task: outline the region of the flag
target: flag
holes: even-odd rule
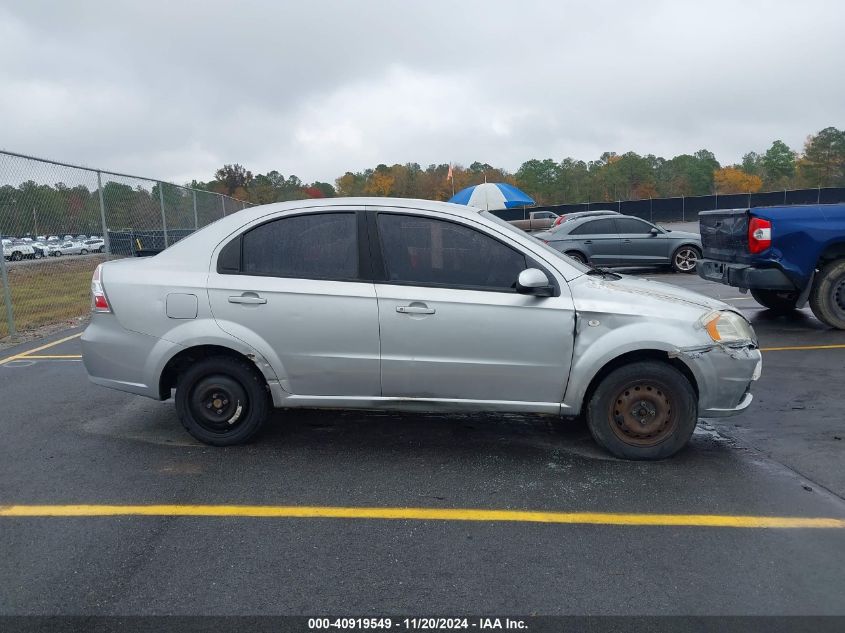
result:
[[[447,180],[453,180],[453,168],[450,162],[447,174]]]

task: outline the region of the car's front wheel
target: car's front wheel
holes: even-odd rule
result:
[[[635,460],[656,460],[672,456],[687,444],[697,423],[698,411],[696,394],[687,377],[669,364],[656,361],[641,361],[619,367],[604,377],[593,393],[586,407],[587,424],[596,442],[618,457]]]
[[[586,264],[588,260],[586,256],[581,253],[577,251],[567,251],[565,254],[569,257],[579,262],[579,263]]]
[[[673,254],[672,259],[672,267],[675,272],[692,274],[696,271],[697,263],[701,256],[699,249],[693,246],[687,245],[679,247]]]
[[[81,255],[88,254],[88,250],[86,249],[81,249],[80,253]]]
[[[181,422],[188,432],[197,439],[205,443],[217,446],[228,446],[246,443],[261,429],[270,412],[270,400],[265,381],[256,368],[246,360],[227,356],[214,356],[194,363],[179,376],[176,391],[176,408]]]

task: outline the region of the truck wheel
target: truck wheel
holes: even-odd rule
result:
[[[838,329],[845,329],[845,260],[836,260],[825,265],[815,278],[809,297],[809,304],[814,315],[825,324]]]
[[[750,292],[753,298],[760,304],[777,314],[787,314],[795,310],[798,297],[798,293],[796,292],[756,289],[751,289]]]
[[[217,356],[201,360],[193,364],[179,376],[175,398],[177,413],[185,429],[198,440],[214,446],[228,446],[246,443],[260,430],[269,415],[270,401],[264,380],[258,371],[247,361],[227,356]]]
[[[565,254],[569,257],[583,264],[587,264],[587,258],[581,253],[577,251],[567,251]]]
[[[596,442],[618,457],[634,460],[656,460],[672,456],[687,444],[698,421],[697,397],[688,379],[671,365],[656,361],[642,361],[623,366],[613,371],[603,379],[594,392],[586,408],[587,424]]]
[[[675,250],[672,256],[672,267],[675,272],[692,274],[696,271],[697,263],[701,256],[701,252],[696,247],[689,245],[684,245]]]
[[[11,257],[11,261],[19,261],[23,258],[22,254],[18,251],[16,251],[12,253]]]

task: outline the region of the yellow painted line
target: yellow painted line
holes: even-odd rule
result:
[[[694,514],[640,514],[467,509],[350,507],[219,505],[2,505],[0,509],[0,517],[98,517],[131,516],[292,518],[331,518],[354,519],[510,522],[644,526],[676,526],[754,528],[845,528],[845,519],[808,517],[748,516]]]
[[[845,349],[845,344],[834,344],[832,345],[802,346],[794,346],[776,347],[760,348],[760,352],[775,351],[812,350],[839,349]]]
[[[20,359],[30,354],[45,350],[60,344],[82,336],[82,332],[63,338],[27,351],[1,359],[0,360],[0,365],[16,360]]]
[[[19,356],[18,356],[17,360],[32,359],[81,359],[83,355],[40,355],[24,354]]]

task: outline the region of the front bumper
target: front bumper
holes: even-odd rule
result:
[[[797,291],[796,286],[780,268],[761,268],[746,264],[727,263],[708,259],[700,259],[697,268],[699,276],[707,280],[735,287],[750,289],[761,289],[791,291]]]
[[[692,370],[698,384],[699,398],[699,416],[704,417],[724,417],[738,414],[751,404],[753,397],[750,391],[753,382],[759,378],[762,368],[762,357],[758,348],[750,346],[734,348],[725,346],[715,345],[706,349],[682,350],[677,354]]]

